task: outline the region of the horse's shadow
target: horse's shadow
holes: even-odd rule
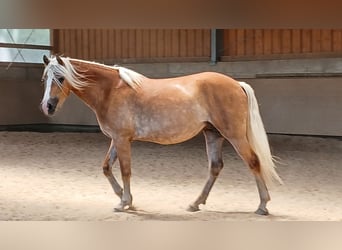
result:
[[[153,221],[295,221],[299,219],[292,216],[284,215],[278,215],[270,214],[267,216],[258,215],[251,211],[228,211],[228,212],[209,210],[202,210],[195,212],[185,212],[180,214],[174,213],[158,213],[144,210],[134,207],[135,208],[126,211],[127,213],[138,217],[142,220]]]

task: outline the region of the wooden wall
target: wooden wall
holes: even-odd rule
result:
[[[210,56],[210,30],[187,30],[183,29],[163,30],[159,29],[141,30],[130,29],[126,30],[100,29],[85,29],[81,30],[63,29],[54,31],[54,41],[55,53],[60,53],[66,56],[83,59],[98,60],[124,59],[134,61],[172,60],[174,58],[183,58],[208,60]]]
[[[220,52],[223,57],[230,58],[245,58],[250,57],[259,58],[271,56],[279,58],[286,56],[300,57],[304,55],[312,56],[317,55],[335,55],[342,52],[342,30],[322,29],[256,29],[232,29],[223,31],[223,48]]]
[[[210,61],[210,29],[204,29],[144,29],[85,29],[79,30],[64,29],[53,31],[54,53],[76,58],[109,62],[152,62],[175,61]],[[322,29],[226,29],[219,33],[218,40],[220,44],[218,54],[221,60],[241,60],[271,58],[279,59],[284,58],[320,57],[342,55],[342,30]]]

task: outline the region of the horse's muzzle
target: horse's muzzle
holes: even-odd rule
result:
[[[56,109],[59,99],[56,97],[52,98],[50,98],[46,103],[42,103],[42,107],[41,105],[42,111],[43,111],[45,115],[49,115],[50,116],[54,114],[56,110]]]

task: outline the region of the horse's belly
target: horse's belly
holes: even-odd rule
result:
[[[136,133],[135,140],[149,141],[161,144],[173,144],[182,142],[190,139],[196,135],[204,128],[206,124],[205,119],[199,114],[190,110],[183,109],[181,110],[177,110],[177,112],[163,112],[161,111],[158,113],[146,115],[141,115],[139,120],[136,124]]]

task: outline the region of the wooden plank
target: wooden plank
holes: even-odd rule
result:
[[[238,29],[237,32],[237,56],[241,56],[245,55],[245,30],[243,29]]]
[[[101,31],[102,37],[101,35],[102,43],[102,50],[101,59],[103,60],[108,58],[108,30],[106,29],[102,29]]]
[[[83,51],[82,58],[86,60],[90,59],[89,58],[89,40],[88,31],[87,29],[83,29],[81,30],[82,34],[82,48],[83,46],[82,51]]]
[[[180,48],[180,57],[186,57],[187,55],[187,33],[185,29],[181,29],[179,32]]]
[[[195,30],[191,29],[188,29],[187,32],[187,45],[188,51],[187,56],[193,57],[194,55],[195,57]]]
[[[121,51],[122,49],[121,54],[122,58],[126,58],[125,59],[129,57],[129,38],[128,31],[127,29],[123,29],[122,31],[121,29]]]
[[[203,34],[202,30],[198,29],[197,29],[193,32],[195,32],[195,55],[196,57],[200,57],[203,56]]]
[[[332,30],[328,29],[323,29],[325,30],[321,30],[321,52],[331,52],[332,50]]]
[[[136,56],[134,57],[138,58],[142,58],[143,56],[143,30],[141,29],[137,29],[136,32],[136,38],[135,42],[136,50]],[[146,46],[145,43],[144,46]]]
[[[294,29],[292,30],[291,43],[292,49],[292,53],[298,54],[301,53],[301,30],[299,29]]]
[[[165,43],[165,48],[164,46],[165,52],[165,57],[171,57],[172,53],[172,44],[171,35],[171,31],[170,29],[166,29],[165,31],[164,29]]]
[[[79,30],[75,29],[74,29],[72,33],[73,37],[72,35],[73,44],[74,48],[73,46],[73,54],[74,56],[72,57],[77,58],[78,58],[78,42],[77,31]]]
[[[113,29],[109,29],[108,32],[108,54],[107,59],[114,59],[115,57],[114,58],[115,53],[114,50],[115,52],[114,44],[115,38],[114,31]]]
[[[205,29],[203,32],[204,41],[203,48],[203,55],[206,57],[210,57],[211,53],[211,30],[209,29]]]
[[[264,33],[263,36],[263,51],[264,55],[271,55],[272,53],[272,30],[270,29],[266,29],[262,32]]]
[[[321,35],[321,30],[317,29],[313,29],[315,30],[312,30],[312,52],[321,52],[321,46],[322,42]]]
[[[302,30],[301,35],[302,33],[302,53],[305,53],[312,52],[312,41],[311,43],[312,37],[312,30],[307,29],[303,29],[305,30]]]
[[[69,42],[70,46],[69,53],[70,57],[74,57],[75,58],[77,57],[76,52],[76,30],[72,29],[70,29],[69,32]]]
[[[252,29],[246,29],[246,45],[245,52],[246,50],[246,55],[250,56],[255,54],[255,43],[254,30]]]
[[[148,29],[144,29],[143,32],[143,38],[142,36],[143,40],[142,42],[143,44],[143,58],[149,58],[150,56],[150,31]]]
[[[164,30],[160,29],[158,29],[157,32],[157,57],[164,57],[164,52],[165,54],[164,47],[165,43],[164,34]]]
[[[179,57],[180,53],[179,52],[179,31],[178,29],[174,29],[171,31],[172,35],[171,33],[172,45],[172,57]]]
[[[76,46],[75,57],[79,59],[83,59],[83,48],[84,50],[82,35],[82,31],[81,29],[77,29],[76,31],[75,29],[75,42]]]
[[[281,36],[280,38],[281,33],[279,29],[276,29],[272,30],[272,54],[281,54],[282,50],[281,49]]]
[[[77,47],[76,34],[77,30],[73,29],[71,30],[70,31],[70,57],[77,58]]]
[[[287,29],[283,29],[282,31],[281,29],[281,52],[284,54],[290,54],[292,51],[291,44],[292,46],[291,39],[291,30]]]
[[[62,54],[64,57],[65,53],[65,33],[64,29],[59,29],[59,43],[58,50],[61,56]]]
[[[71,56],[71,36],[70,31],[69,29],[65,29],[64,32],[64,36],[65,52],[65,56]]]
[[[333,52],[341,52],[342,50],[342,30],[338,29],[339,30],[334,29],[336,30],[333,30],[333,35],[332,33],[333,39]]]
[[[263,55],[264,53],[264,42],[263,31],[262,29],[258,29],[256,30],[255,31],[255,54],[256,56]]]
[[[223,32],[223,38],[222,47],[221,56],[234,56],[236,53],[236,30],[234,29],[224,29]]]
[[[59,32],[59,40],[58,47],[56,52],[58,52],[58,54],[63,55],[65,55],[65,34],[64,30],[60,29]]]
[[[136,30],[132,29],[129,29],[128,32],[128,58],[135,58],[136,56]]]
[[[122,30],[118,29],[114,31],[115,37],[115,45],[114,49],[115,53],[115,58],[122,58]]]
[[[101,59],[102,55],[102,30],[100,29],[96,29],[95,32],[95,58],[93,59]]]
[[[59,33],[60,35],[60,31],[56,29],[53,29],[52,32],[52,36],[50,33],[50,39],[52,42],[51,53],[54,54],[55,54],[59,53],[59,46],[60,40],[59,40],[60,38]]]
[[[220,54],[222,56],[229,56],[229,33],[230,29],[225,29],[223,30],[222,39],[223,39],[222,44],[222,50]]]
[[[96,30],[93,29],[89,30],[89,59],[94,60],[96,57],[96,52],[95,48],[96,46],[95,35],[96,37],[95,31]]]
[[[157,31],[156,29],[152,29],[151,31],[150,29],[150,57],[153,58],[153,57],[157,57]]]

